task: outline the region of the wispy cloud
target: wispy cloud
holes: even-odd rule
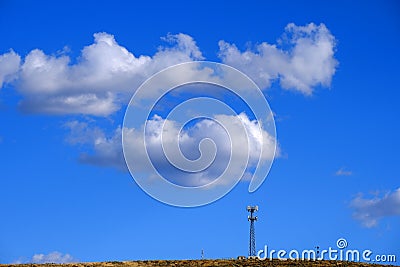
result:
[[[400,216],[400,188],[392,192],[387,193],[380,197],[378,196],[374,196],[369,198],[364,196],[360,194],[351,201],[350,207],[353,211],[353,218],[361,222],[363,226],[369,228],[377,226],[380,219],[391,216]]]
[[[55,251],[48,254],[34,254],[31,259],[27,260],[21,260],[21,259],[14,262],[14,264],[31,263],[35,263],[39,264],[46,263],[65,263],[78,262],[78,260],[73,257],[69,254],[65,254]]]
[[[82,122],[77,120],[73,120],[64,124],[64,128],[68,128],[69,132],[65,140],[72,145],[81,145],[85,146],[85,149],[91,151],[89,152],[82,152],[78,158],[81,163],[107,167],[113,167],[119,170],[125,171],[127,170],[122,151],[122,142],[121,127],[117,127],[111,134],[106,134],[105,131],[94,125],[88,122]],[[86,149],[87,145],[89,149]]]
[[[350,176],[354,173],[352,171],[345,169],[347,168],[342,167],[336,171],[335,174],[337,176]]]

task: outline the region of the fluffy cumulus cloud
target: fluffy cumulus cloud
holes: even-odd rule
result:
[[[19,260],[13,263],[16,263],[14,264],[31,263],[41,264],[48,263],[58,263],[60,264],[65,263],[78,262],[78,260],[74,258],[69,254],[65,254],[55,251],[48,254],[37,254],[33,255],[31,259],[27,260]]]
[[[263,88],[268,88],[273,80],[279,79],[281,87],[285,89],[291,89],[299,91],[307,95],[312,94],[313,88],[319,85],[325,86],[329,86],[336,69],[338,62],[334,57],[335,49],[335,38],[330,32],[324,24],[316,25],[313,22],[305,26],[297,26],[292,23],[287,25],[283,37],[279,40],[278,45],[264,42],[251,49],[241,52],[235,44],[231,44],[224,41],[219,41],[220,51],[219,56],[223,62],[241,70],[255,80],[258,85]]]
[[[21,59],[20,56],[13,51],[11,49],[11,51],[2,55],[0,55],[0,88],[2,87],[4,83],[8,83],[12,81],[16,78],[17,73],[19,69]]]
[[[142,82],[156,72],[166,67],[182,62],[203,59],[202,55],[192,37],[184,34],[170,35],[163,39],[170,44],[165,47],[160,47],[158,52],[151,56],[140,55],[136,56],[124,47],[118,44],[113,35],[106,33],[95,33],[94,38],[94,43],[83,48],[77,63],[72,64],[69,56],[65,55],[60,56],[48,55],[39,49],[32,50],[24,59],[20,66],[19,56],[13,52],[0,56],[0,81],[10,82],[18,75],[15,84],[16,88],[24,97],[20,105],[22,111],[51,114],[86,114],[100,116],[107,116],[118,110],[122,104],[126,103],[133,92]]]
[[[279,154],[279,148],[275,155],[275,139],[265,131],[260,131],[256,120],[252,121],[244,114],[236,115],[215,115],[214,120],[200,120],[190,127],[182,129],[177,122],[163,119],[156,115],[151,119],[147,121],[145,136],[142,129],[124,128],[118,128],[109,137],[100,129],[85,122],[74,121],[68,122],[65,126],[71,129],[67,141],[73,144],[90,145],[93,149],[92,153],[81,154],[80,160],[85,163],[103,166],[112,166],[122,170],[126,170],[121,143],[121,130],[125,131],[125,137],[128,141],[125,149],[132,151],[134,165],[130,166],[139,172],[150,173],[155,168],[165,177],[180,185],[195,186],[206,184],[217,178],[225,169],[234,152],[239,157],[243,154],[243,144],[248,143],[249,151],[249,160],[248,169],[255,167],[259,160],[264,161],[271,160]],[[214,160],[205,169],[195,173],[188,173],[176,167],[184,165],[183,161],[179,161],[181,152],[186,159],[195,160],[203,156],[202,152],[209,153],[214,149],[209,147],[203,151],[199,151],[201,141],[207,139],[212,140],[215,146],[216,151]],[[174,146],[178,141],[180,150],[166,155],[165,149]],[[137,148],[146,141],[147,154]],[[236,142],[242,146],[232,147],[231,139],[240,140]],[[248,135],[242,136],[239,127],[243,127]],[[149,155],[153,165],[149,165],[146,159]],[[197,162],[199,166],[204,164],[206,160]],[[225,128],[230,128],[231,132],[227,133]],[[172,159],[176,160],[173,165],[170,161]]]
[[[353,217],[362,223],[362,225],[369,228],[377,226],[380,219],[390,216],[400,216],[400,188],[392,192],[387,193],[380,197],[376,196],[371,198],[367,198],[362,195],[355,197],[351,202],[350,206],[353,210]]]

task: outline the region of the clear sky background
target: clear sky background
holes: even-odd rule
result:
[[[336,247],[337,238],[346,238],[350,249],[370,249],[376,254],[395,254],[400,261],[400,169],[399,80],[400,4],[396,1],[264,1],[230,2],[202,1],[198,5],[190,2],[78,1],[0,1],[0,241],[0,263],[43,261],[96,261],[158,259],[199,259],[203,248],[206,258],[224,258],[248,254],[248,239],[247,204],[258,204],[260,208],[256,225],[257,249],[306,249]],[[142,191],[121,164],[121,153],[117,130],[122,124],[126,102],[136,86],[155,71],[175,63],[203,59],[235,65],[259,83],[276,117],[277,136],[281,152],[275,161],[268,177],[259,190],[251,194],[247,192],[248,182],[242,182],[223,198],[212,204],[197,208],[176,208],[158,202]],[[303,54],[306,62],[289,70],[275,70],[276,62],[269,57],[273,51],[260,52],[263,43],[294,56],[296,44],[285,41],[291,33],[316,43],[321,38],[327,41],[325,49]],[[223,50],[219,44],[222,39],[232,50]],[[246,56],[250,58],[248,64],[256,68],[247,68],[243,61]],[[287,82],[289,75],[293,75],[298,80]],[[269,75],[267,79],[256,78],[262,74]],[[136,67],[143,60],[146,68]],[[302,48],[315,47],[306,42]],[[290,33],[290,23],[297,25]]]

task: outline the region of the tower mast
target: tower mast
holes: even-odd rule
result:
[[[257,222],[257,216],[254,216],[254,213],[259,210],[257,205],[255,206],[247,206],[247,211],[250,212],[250,216],[248,216],[248,221],[250,221],[250,229],[249,248],[249,252],[248,256],[250,257],[252,256],[256,256],[256,251],[255,232],[255,226],[254,224],[256,220]]]

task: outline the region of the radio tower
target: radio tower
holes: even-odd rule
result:
[[[255,229],[254,222],[257,221],[257,216],[254,216],[254,214],[257,210],[258,212],[258,206],[247,206],[247,211],[250,212],[250,216],[248,216],[248,221],[250,221],[250,230],[249,249],[249,253],[248,255],[249,257],[256,256],[256,252],[255,235]]]

